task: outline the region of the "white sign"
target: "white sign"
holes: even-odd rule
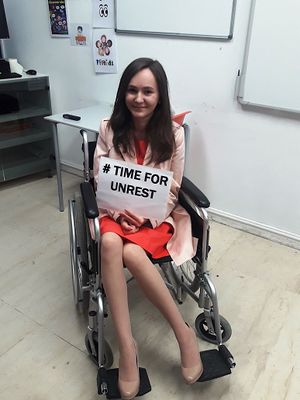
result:
[[[90,27],[88,24],[78,23],[71,23],[70,25],[69,23],[70,37],[70,41],[72,46],[88,46],[90,43]]]
[[[97,73],[117,73],[117,68],[116,45],[116,35],[114,29],[103,29],[97,28],[93,30],[93,52],[95,71]]]
[[[115,28],[114,13],[114,0],[93,0],[93,27],[106,28]]]
[[[128,210],[139,216],[147,218],[154,218],[163,221],[166,217],[168,197],[173,176],[172,172],[112,159],[105,157],[101,157],[100,162],[98,180],[98,186],[96,195],[98,208],[111,209],[121,211]]]

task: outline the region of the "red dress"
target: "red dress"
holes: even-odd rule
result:
[[[100,230],[101,234],[108,232],[113,232],[117,234],[126,241],[134,243],[141,247],[155,259],[168,256],[169,254],[166,245],[172,236],[173,232],[173,227],[169,224],[165,222],[155,228],[150,228],[143,225],[136,233],[124,233],[119,223],[108,216],[104,216],[100,221]],[[148,144],[145,140],[139,140],[135,139],[135,145],[137,161],[138,164],[142,165],[144,160]]]

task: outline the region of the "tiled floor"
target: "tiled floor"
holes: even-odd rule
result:
[[[167,324],[144,298],[134,282],[130,283],[130,306],[134,333],[140,347],[140,363],[147,368],[153,390],[143,398],[147,399],[266,400],[295,400],[300,398],[300,252],[216,223],[211,223],[211,251],[209,261],[213,279],[218,291],[221,314],[231,322],[233,333],[228,345],[238,364],[232,375],[215,381],[188,387],[182,382],[179,367],[179,356],[175,340]],[[1,245],[0,284],[0,400],[96,400],[96,367],[88,358],[84,343],[86,328],[86,316],[77,312],[73,304],[69,262],[68,227],[68,212],[60,213],[57,208],[56,178],[32,178],[0,186],[0,241]],[[65,200],[77,189],[79,178],[65,173],[63,177]],[[192,324],[198,313],[196,304],[188,299],[180,308],[186,320]],[[109,319],[106,330],[114,349],[115,340]],[[213,346],[199,340],[199,349],[209,349]]]

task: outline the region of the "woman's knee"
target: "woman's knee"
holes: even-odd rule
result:
[[[147,258],[145,251],[139,246],[135,244],[131,243],[125,243],[123,247],[123,260],[126,267],[132,272],[139,270],[142,266],[143,263],[142,260],[144,257]]]
[[[101,240],[101,256],[111,256],[118,253],[122,254],[123,244],[121,237],[116,234],[112,232],[107,232],[102,235]]]

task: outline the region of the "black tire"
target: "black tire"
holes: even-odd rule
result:
[[[98,340],[97,333],[93,331],[93,340],[95,347],[97,355],[95,358],[94,354],[93,356],[88,336],[86,333],[85,340],[85,344],[88,352],[93,362],[98,366]],[[113,354],[110,346],[108,342],[104,339],[104,369],[108,369],[112,366],[113,362]]]
[[[217,344],[218,344],[218,342],[215,333],[209,331],[208,326],[206,322],[206,318],[204,313],[200,313],[197,317],[195,321],[195,328],[200,338],[210,343]],[[220,314],[221,333],[222,337],[222,341],[223,343],[227,342],[230,338],[232,334],[232,330],[230,325],[228,321],[223,317]],[[212,321],[214,325],[214,321],[212,317]]]
[[[74,199],[75,201],[75,220],[76,234],[78,251],[80,255],[81,262],[85,263],[87,270],[88,268],[88,260],[87,237],[87,233],[86,218],[85,220],[83,201],[81,196],[79,193],[75,193]]]
[[[70,257],[71,273],[72,279],[73,297],[75,306],[78,306],[79,300],[79,287],[78,280],[77,257],[77,249],[76,251],[77,245],[76,234],[75,211],[75,200],[69,200],[69,209],[68,207],[69,215],[69,233],[70,253]]]
[[[75,305],[78,306],[82,302],[84,297],[83,286],[86,286],[88,282],[88,261],[87,238],[86,221],[85,221],[83,205],[81,196],[79,193],[75,193],[73,201],[69,201],[69,226],[71,267],[73,288],[74,300]]]
[[[197,268],[197,262],[196,264],[193,260],[189,260],[178,266],[174,266],[174,271],[180,281],[185,283],[186,286],[194,293],[195,293],[199,290],[200,286],[200,281],[199,277],[195,273],[195,272]]]

